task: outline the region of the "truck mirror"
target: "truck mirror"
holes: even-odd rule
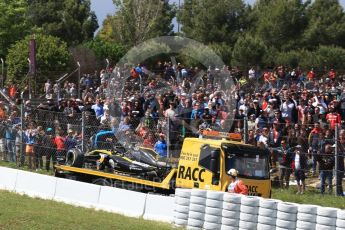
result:
[[[213,173],[212,180],[212,184],[214,185],[218,185],[219,183],[219,175],[220,167],[219,163],[220,153],[220,149],[215,149],[211,151],[210,169]]]

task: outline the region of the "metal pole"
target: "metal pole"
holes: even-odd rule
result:
[[[106,59],[107,64],[106,68],[106,72],[107,72],[110,64],[109,59]]]
[[[81,68],[79,61],[77,62],[78,68],[78,96],[77,96],[80,100],[80,76],[81,78],[80,73],[80,66]]]
[[[335,154],[334,152],[335,156],[335,180],[337,183],[338,179],[338,143],[339,135],[338,130],[339,132],[338,128],[338,124],[336,124],[335,129]],[[336,182],[335,196],[337,196],[337,184]]]
[[[247,144],[248,142],[248,117],[246,117],[248,116],[244,117],[244,138],[243,136],[244,140],[244,143]]]
[[[31,67],[32,68],[31,64],[31,60],[29,58],[27,59],[29,63],[29,74],[28,72],[29,75],[28,80],[28,84],[29,90],[28,88],[29,92],[29,99],[33,98],[31,96],[31,77],[30,77],[32,69],[31,71]]]
[[[21,125],[21,134],[20,139],[21,137],[21,142],[19,146],[20,146],[20,153],[19,162],[17,162],[17,165],[20,165],[22,168],[24,165],[24,106],[23,93],[21,93],[21,103],[20,107]]]
[[[84,154],[85,148],[85,113],[83,110],[82,115],[82,122],[81,126],[82,125],[81,129],[82,139],[82,151]]]
[[[2,69],[1,73],[2,71],[1,80],[1,86],[3,89],[4,85],[4,61],[2,57],[1,60],[2,65]]]
[[[178,3],[178,11],[182,10],[181,9],[180,6],[181,8],[181,1],[179,0]],[[178,29],[177,31],[179,34],[180,30],[180,25],[179,21],[177,21],[178,23]]]

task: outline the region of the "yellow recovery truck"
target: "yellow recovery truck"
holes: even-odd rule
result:
[[[197,188],[220,191],[226,191],[230,181],[230,179],[226,172],[233,167],[239,171],[239,177],[244,183],[248,187],[249,195],[261,196],[267,198],[271,196],[271,185],[269,169],[269,151],[245,144],[240,142],[241,136],[236,134],[230,134],[224,135],[228,138],[222,138],[224,134],[212,131],[204,134],[208,136],[201,138],[185,138],[183,144],[179,159],[174,162],[170,161],[170,163],[150,159],[154,159],[158,156],[153,150],[144,148],[125,150],[121,151],[117,150],[94,150],[84,154],[77,148],[67,152],[66,163],[55,165],[55,176],[70,178],[102,185],[106,185],[141,191],[151,191],[168,194],[173,193],[175,188]]]

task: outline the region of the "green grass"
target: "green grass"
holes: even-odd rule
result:
[[[293,186],[289,186],[291,187],[287,190],[275,189],[272,190],[272,198],[282,200],[282,201],[298,203],[303,204],[313,204],[328,207],[333,207],[338,208],[345,209],[345,198],[341,197],[337,197],[333,194],[321,195],[319,190],[318,190],[314,188],[307,188],[307,191],[302,195],[298,195],[296,194],[297,190],[297,188]]]
[[[5,167],[17,169],[27,171],[29,171],[41,174],[48,175],[54,175],[54,173],[52,169],[52,165],[51,168],[51,170],[49,171],[44,170],[46,169],[35,171],[37,170],[30,170],[28,166],[25,165],[24,167],[18,167],[15,163],[2,161],[0,159],[0,166]]]
[[[64,230],[75,229],[93,229],[110,229],[114,230],[118,229],[129,230],[173,229],[171,225],[159,222],[149,221],[137,218],[130,218],[121,215],[72,206],[61,203],[48,200],[36,199],[0,190],[0,230],[39,229],[60,229]]]

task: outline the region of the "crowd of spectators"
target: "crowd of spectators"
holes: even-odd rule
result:
[[[262,72],[252,67],[247,74],[236,68],[220,67],[209,67],[205,72],[198,68],[187,68],[179,63],[159,62],[151,73],[142,65],[133,68],[116,66],[112,69],[103,70],[98,73],[83,75],[79,83],[81,92],[78,96],[78,84],[66,81],[62,87],[49,80],[43,85],[46,101],[34,106],[32,101],[26,99],[23,125],[19,117],[20,112],[16,106],[7,106],[0,104],[0,119],[4,125],[0,132],[2,139],[0,152],[6,152],[10,161],[15,161],[16,152],[20,147],[22,135],[26,145],[24,151],[28,156],[30,168],[43,168],[42,156],[47,152],[44,148],[52,150],[46,156],[46,169],[49,170],[50,160],[55,161],[69,149],[74,147],[81,139],[88,140],[102,129],[113,131],[119,141],[138,143],[142,146],[155,149],[163,158],[179,149],[184,137],[189,136],[199,136],[204,128],[227,132],[239,132],[245,136],[248,143],[267,149],[271,152],[271,167],[280,169],[280,181],[282,188],[289,186],[289,177],[293,171],[299,184],[299,194],[304,192],[306,172],[310,171],[310,175],[320,175],[321,183],[321,193],[325,192],[325,181],[332,177],[335,166],[334,145],[338,144],[338,169],[337,194],[343,194],[340,184],[344,173],[344,160],[345,144],[343,140],[345,133],[345,80],[333,70],[317,72],[312,69],[304,72],[298,68],[292,69],[281,66]],[[340,128],[339,139],[335,140],[336,125]],[[18,162],[24,164],[23,155]],[[43,146],[38,143],[50,143]],[[10,95],[19,95],[12,92]]]

